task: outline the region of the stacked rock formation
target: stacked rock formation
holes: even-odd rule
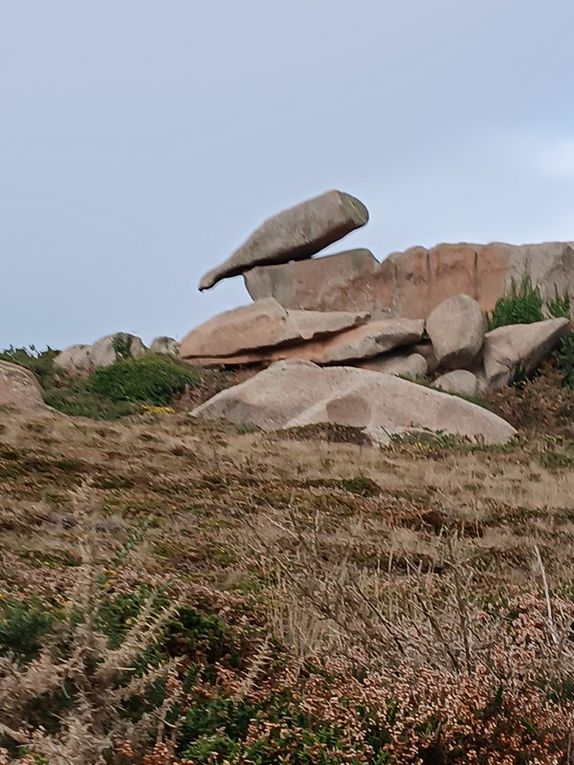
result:
[[[200,416],[225,416],[273,428],[295,423],[324,421],[384,428],[386,433],[397,429],[421,427],[482,436],[490,441],[509,437],[503,426],[496,437],[481,413],[467,401],[452,402],[452,393],[468,397],[506,385],[518,371],[532,372],[570,328],[568,319],[551,319],[533,324],[508,326],[487,333],[486,315],[513,284],[528,276],[545,300],[574,293],[574,250],[570,242],[519,246],[503,244],[443,244],[430,249],[419,247],[391,255],[380,264],[368,249],[356,249],[317,258],[320,250],[368,222],[367,207],[349,194],[332,191],[283,212],[266,221],[227,261],[201,278],[200,290],[208,289],[222,279],[242,274],[253,303],[218,315],[190,332],[181,343],[180,356],[193,364],[221,366],[253,365],[254,370],[271,365],[273,369],[222,393],[195,411]],[[437,391],[395,377],[428,378]],[[300,395],[307,382],[314,388],[305,396]],[[320,368],[346,366],[346,372]],[[284,407],[270,405],[274,396]]]

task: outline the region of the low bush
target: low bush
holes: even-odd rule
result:
[[[498,300],[492,313],[488,318],[488,331],[492,330],[502,326],[513,324],[523,324],[532,323],[544,320],[543,307],[543,301],[539,289],[533,286],[530,275],[525,274],[519,286],[512,279],[510,290]]]
[[[176,397],[185,393],[186,389],[196,387],[199,383],[199,376],[195,370],[183,363],[168,357],[149,355],[136,358],[123,359],[108,367],[96,370],[89,376],[89,385],[94,392],[113,402],[130,402],[164,406],[169,405]]]

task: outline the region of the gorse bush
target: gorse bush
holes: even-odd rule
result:
[[[488,331],[503,326],[514,324],[527,324],[544,320],[543,309],[543,301],[539,289],[533,286],[530,275],[525,274],[519,286],[512,280],[509,292],[498,300],[492,313],[488,317]]]
[[[108,367],[96,370],[89,376],[89,384],[92,390],[105,398],[115,402],[123,401],[165,406],[171,403],[175,397],[184,393],[186,389],[195,387],[200,383],[197,372],[183,363],[167,357],[151,355],[137,358],[124,359]]]

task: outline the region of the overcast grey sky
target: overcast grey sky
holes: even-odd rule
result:
[[[202,295],[195,290],[200,275],[230,254],[266,216],[332,187],[358,195],[370,209],[371,223],[330,250],[367,245],[381,259],[394,250],[452,240],[529,242],[574,238],[574,3],[570,0],[99,0],[0,0],[0,348],[11,343],[59,346],[91,341],[116,330],[132,331],[147,341],[159,333],[179,336],[216,312],[249,301],[240,278],[228,280]]]

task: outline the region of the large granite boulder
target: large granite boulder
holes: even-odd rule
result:
[[[41,413],[46,413],[50,411],[44,402],[40,385],[34,374],[28,369],[6,361],[0,361],[0,406],[12,406],[18,409]]]
[[[304,202],[282,212],[265,221],[235,253],[223,263],[203,276],[199,286],[200,290],[209,289],[222,279],[241,274],[257,265],[284,263],[294,260],[306,259],[345,236],[352,231],[366,224],[368,220],[368,211],[361,201],[350,195],[339,191],[330,191],[320,196]]]
[[[567,318],[556,318],[528,324],[517,324],[500,327],[486,334],[483,353],[484,375],[483,385],[489,390],[497,390],[508,384],[518,374],[530,375],[557,345],[562,337],[570,330],[570,324]]]
[[[245,285],[251,297],[255,300],[273,296],[284,308],[327,311],[334,310],[365,310],[376,314],[375,275],[379,268],[379,263],[368,249],[356,249],[327,256],[271,266],[256,267],[244,274]]]
[[[486,317],[478,302],[466,294],[459,294],[446,299],[437,306],[428,317],[426,324],[426,330],[432,342],[437,361],[439,366],[446,369],[457,369],[471,367],[479,356],[483,344],[487,326]]]
[[[289,311],[282,307],[272,297],[218,315],[191,331],[183,340],[180,347],[180,354],[182,358],[192,359],[206,357],[230,357],[247,352],[257,352],[283,345],[309,341],[335,334],[364,323],[368,318],[368,313],[335,312]]]
[[[224,390],[191,412],[194,416],[212,419],[225,419],[238,424],[253,424],[265,430],[273,430],[318,423],[329,423],[357,427],[389,437],[394,434],[425,430],[445,432],[476,439],[488,444],[503,443],[515,434],[513,427],[491,412],[461,399],[391,375],[348,367],[320,367],[309,362],[291,361],[275,364],[239,385]]]
[[[71,374],[76,375],[88,374],[93,369],[91,361],[91,345],[77,344],[68,347],[57,355],[54,360],[54,366]]]
[[[268,364],[275,361],[293,359],[308,360],[322,365],[347,363],[376,356],[396,348],[409,345],[420,340],[424,329],[424,321],[395,318],[368,322],[343,331],[303,342],[301,337],[299,342],[244,351],[230,356],[193,357],[194,363],[206,366],[235,366],[251,364]],[[302,314],[317,317],[324,317],[322,321],[339,314],[334,312],[328,313],[300,311],[287,311],[291,316]]]

